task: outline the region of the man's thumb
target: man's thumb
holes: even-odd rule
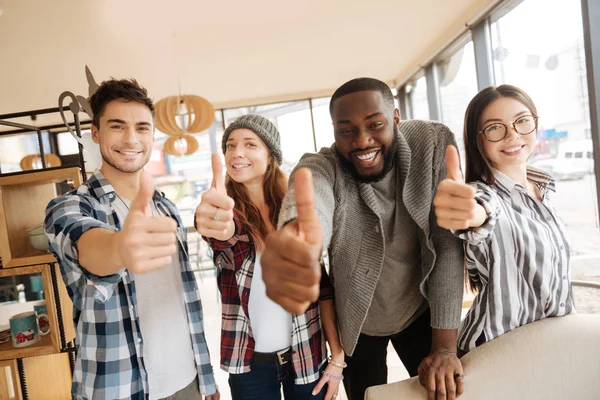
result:
[[[154,194],[154,186],[152,178],[148,173],[142,171],[140,175],[140,180],[138,193],[136,197],[133,201],[130,208],[130,212],[138,212],[143,214],[146,216],[151,216],[151,212],[150,203]]]
[[[449,145],[446,150],[445,157],[445,161],[447,173],[447,178],[453,180],[457,182],[464,183],[464,179],[462,173],[460,169],[460,159],[456,147],[452,145]]]
[[[305,168],[301,168],[295,172],[294,179],[294,189],[296,206],[298,214],[297,221],[300,234],[312,245],[318,246],[322,246],[322,234],[318,217],[316,213],[314,199],[314,190],[311,171]]]

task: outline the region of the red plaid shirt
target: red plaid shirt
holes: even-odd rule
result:
[[[222,299],[221,362],[221,368],[230,373],[237,374],[249,372],[255,345],[249,318],[248,306],[256,252],[254,243],[235,217],[235,235],[227,241],[220,241],[210,238],[205,238],[213,251],[213,260],[219,271],[217,280]],[[303,315],[292,315],[292,361],[296,375],[295,384],[306,384],[319,380],[319,369],[325,359],[326,352],[324,336],[322,332],[318,304],[314,302]]]

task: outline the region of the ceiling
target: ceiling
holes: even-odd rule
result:
[[[373,76],[393,84],[407,77],[425,60],[493,0],[312,0],[288,1],[277,0],[227,1],[64,0],[60,1],[30,0],[0,0],[0,114],[57,106],[57,98],[65,89],[87,97],[87,83],[84,69],[87,64],[98,82],[111,77],[135,77],[155,100],[181,92],[204,96],[218,108],[330,95],[337,86],[354,77]],[[57,115],[40,117],[36,124],[58,121]],[[18,122],[31,123],[29,118]]]

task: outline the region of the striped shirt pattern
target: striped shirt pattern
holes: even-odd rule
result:
[[[78,262],[77,241],[89,229],[100,228],[115,231],[121,230],[121,222],[111,203],[118,199],[113,188],[101,172],[97,170],[84,184],[63,196],[53,199],[46,208],[45,230],[50,243],[50,250],[58,259],[63,279],[73,304],[73,316],[76,333],[76,359],[72,385],[72,399],[149,399],[148,375],[144,363],[144,342],[139,321],[134,277],[125,268],[116,274],[103,277],[97,276],[84,269]],[[153,201],[160,213],[176,220],[177,224],[178,251],[187,317],[201,391],[204,395],[211,395],[217,391],[204,332],[202,306],[195,277],[190,268],[186,233],[176,207],[159,192],[155,191]],[[168,349],[168,340],[166,339],[164,348]]]
[[[455,231],[454,234],[464,240],[466,266],[471,280],[478,289],[478,293],[460,328],[458,345],[462,351],[467,352],[479,345],[518,327],[547,317],[564,316],[574,310],[570,280],[570,246],[565,225],[550,202],[556,188],[551,175],[528,166],[527,179],[536,185],[542,196],[541,201],[529,195],[526,189],[498,171],[494,169],[495,183],[491,185],[478,181],[470,183],[476,188],[478,201],[488,212],[489,217],[483,225],[476,229]]]

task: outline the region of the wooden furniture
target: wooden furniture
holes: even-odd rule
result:
[[[15,348],[10,341],[0,345],[0,400],[9,399],[65,399],[71,397],[72,361],[73,341],[75,337],[72,315],[72,304],[61,276],[59,267],[52,253],[36,250],[29,241],[28,230],[42,223],[45,217],[45,209],[49,201],[71,189],[80,185],[82,181],[80,168],[70,167],[3,175],[0,179],[0,278],[13,277],[35,274],[41,274],[43,286],[43,293],[50,325],[50,333],[44,336],[36,343],[25,347]],[[0,321],[1,326],[9,321]]]
[[[7,360],[3,361],[0,361],[0,389],[0,400],[21,400],[22,396],[21,387],[19,381],[19,374],[16,360]]]
[[[18,173],[0,177],[0,222],[0,246],[3,268],[50,263],[56,262],[54,257],[49,253],[36,250],[29,241],[28,230],[44,222],[46,204],[59,194],[57,190],[57,183],[66,182],[73,187],[81,185],[81,174],[78,167],[70,168],[59,168],[29,173]]]

